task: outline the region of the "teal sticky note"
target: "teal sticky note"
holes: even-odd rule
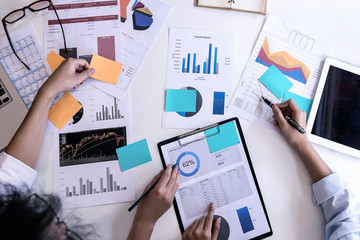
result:
[[[293,85],[293,83],[277,68],[273,65],[258,79],[266,86],[271,93],[280,100],[284,95]]]
[[[166,109],[164,109],[168,112],[196,112],[196,90],[178,89],[167,89],[166,94]]]
[[[230,147],[239,143],[240,141],[238,135],[238,131],[236,127],[235,122],[232,121],[225,124],[220,125],[220,131],[219,133],[218,127],[215,127],[205,131],[205,135],[208,143],[209,148],[211,153]],[[214,134],[217,133],[219,134]]]
[[[309,99],[293,93],[289,92],[287,92],[284,96],[283,102],[287,101],[289,99],[293,99],[300,109],[306,112],[306,118],[308,119],[311,108],[313,102],[314,101]]]
[[[122,172],[127,170],[143,164],[152,160],[151,156],[146,139],[143,139],[143,140],[127,145],[117,149],[116,150]]]

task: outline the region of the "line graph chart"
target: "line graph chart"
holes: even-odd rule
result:
[[[90,163],[109,161],[113,160],[117,160],[116,150],[115,149],[126,145],[127,141],[126,134],[126,127],[120,127],[118,128],[114,128],[100,129],[87,131],[67,133],[59,134],[59,145],[60,167],[74,165]]]

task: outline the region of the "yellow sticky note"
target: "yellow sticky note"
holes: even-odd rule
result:
[[[66,92],[51,108],[49,112],[48,118],[59,130],[64,127],[64,126],[82,107],[82,105],[68,92]]]
[[[98,80],[106,82],[111,84],[116,85],[117,82],[122,69],[123,64],[100,56],[96,54],[94,54],[91,61],[89,69],[90,68],[94,68],[97,70],[96,71],[91,77]]]
[[[47,57],[46,59],[49,65],[52,72],[54,72],[58,67],[58,66],[66,59],[61,56],[57,54],[53,51],[51,51]]]

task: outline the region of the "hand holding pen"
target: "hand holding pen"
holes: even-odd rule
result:
[[[300,133],[305,135],[306,131],[297,121],[292,118],[292,112],[291,110],[301,111],[297,106],[295,102],[291,99],[290,99],[292,102],[290,108],[290,101],[285,102],[277,105],[279,108],[282,104],[283,106],[283,110],[280,110],[283,112],[284,115],[285,120],[294,128]],[[262,95],[263,96],[259,96],[253,91],[254,94],[258,97],[260,101],[264,101],[269,107],[273,109],[274,104],[269,100]],[[284,107],[288,107],[287,109]],[[284,114],[284,113],[288,113],[286,114]],[[304,125],[305,126],[306,122]]]
[[[158,175],[156,175],[146,188],[143,195],[140,199],[135,205],[137,205],[137,211],[135,215],[134,222],[131,230],[129,234],[129,239],[149,239],[153,228],[156,222],[171,206],[173,202],[174,196],[177,190],[179,185],[180,175],[177,166],[168,165],[166,169],[161,171]],[[138,236],[141,232],[142,236]]]
[[[302,111],[296,104],[292,99],[290,99],[282,103],[272,105],[273,116],[276,120],[274,124],[279,126],[282,132],[289,142],[294,146],[302,145],[308,141],[306,135],[301,133],[300,130],[290,124],[286,118],[289,118],[296,122],[302,129],[305,134],[306,118],[306,112]]]

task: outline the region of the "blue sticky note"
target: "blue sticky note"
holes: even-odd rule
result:
[[[293,83],[277,68],[273,65],[258,79],[267,87],[270,92],[280,100],[284,95],[293,85]]]
[[[208,143],[209,148],[211,153],[230,147],[239,143],[240,141],[238,135],[238,131],[236,127],[235,122],[232,121],[225,124],[220,125],[220,133],[218,127],[215,127],[205,131],[205,135]]]
[[[121,171],[125,171],[127,170],[143,164],[152,160],[148,146],[146,139],[143,139],[143,140],[127,145],[117,149],[116,150],[117,155],[120,163]]]
[[[166,94],[166,109],[164,109],[168,112],[196,112],[196,90],[178,89],[167,89]]]
[[[284,96],[283,102],[287,101],[289,99],[293,99],[300,109],[306,112],[306,118],[308,119],[311,108],[313,102],[314,101],[309,99],[298,95],[290,92],[287,92]]]

